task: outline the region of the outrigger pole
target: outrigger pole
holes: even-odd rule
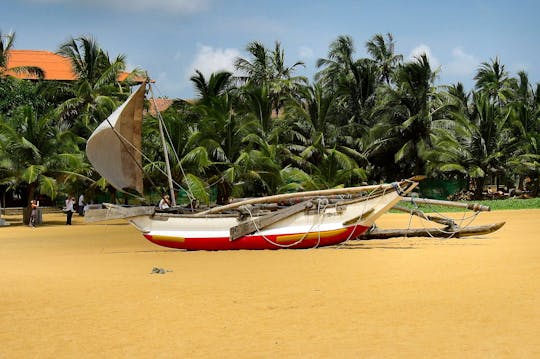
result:
[[[440,200],[421,198],[403,197],[401,201],[405,202],[426,204],[437,205],[452,207],[465,208],[476,212],[485,211],[490,211],[490,207],[484,205],[473,203],[468,203],[456,202]]]

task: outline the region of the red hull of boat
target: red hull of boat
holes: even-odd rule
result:
[[[143,234],[148,240],[158,245],[171,248],[190,250],[248,250],[281,249],[285,248],[294,249],[304,249],[335,245],[352,238],[354,238],[364,233],[369,228],[362,226],[352,226],[338,230],[315,232],[310,233],[306,235],[305,233],[281,235],[271,235],[267,236],[255,235],[245,236],[231,242],[229,237],[187,238],[172,237],[160,235]]]

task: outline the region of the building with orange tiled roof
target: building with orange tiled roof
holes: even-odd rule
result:
[[[166,98],[156,98],[149,102],[149,106],[148,113],[153,116],[157,116],[157,112],[163,112],[169,108],[174,102],[174,100]]]
[[[72,81],[76,79],[76,76],[72,70],[71,61],[67,58],[49,51],[39,50],[10,50],[7,63],[7,69],[18,67],[27,66],[33,66],[41,68],[44,72],[45,76],[44,79],[49,80]],[[25,79],[36,79],[37,76],[25,73],[16,73],[12,71],[8,71],[8,74],[14,77]]]
[[[9,53],[7,64],[8,69],[17,67],[28,66],[38,67],[42,69],[45,75],[44,79],[46,80],[71,81],[78,79],[72,68],[71,61],[67,58],[61,55],[45,50],[15,50],[11,49]],[[34,80],[38,78],[34,75],[26,73],[16,73],[13,71],[7,71],[8,75],[18,78]],[[126,79],[128,74],[124,72],[119,75],[118,81],[122,81]],[[144,79],[137,79],[137,82],[142,82]]]
[[[71,61],[67,58],[61,55],[45,50],[10,50],[7,63],[7,69],[11,68],[29,66],[42,68],[44,75],[44,80],[71,81],[78,79],[72,68]],[[172,105],[173,99],[158,98],[155,104],[151,101],[149,112],[155,116],[157,111],[162,112]],[[37,76],[27,73],[17,73],[13,71],[7,71],[8,75],[21,79],[36,80]],[[129,74],[123,71],[118,78],[119,82],[125,80]],[[136,82],[142,83],[143,79],[136,79]]]

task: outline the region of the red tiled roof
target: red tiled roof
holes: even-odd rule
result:
[[[162,112],[166,110],[172,105],[174,101],[172,99],[162,98],[156,98],[153,100],[149,101],[149,106],[148,113],[152,115],[152,116],[156,116],[158,111]]]
[[[49,80],[72,81],[77,79],[77,75],[73,72],[71,62],[68,58],[52,52],[44,50],[9,50],[7,68],[11,68],[25,66],[32,66],[41,68],[45,74],[45,80]],[[11,76],[23,79],[37,79],[37,77],[26,73],[16,73],[12,71],[6,72]],[[129,74],[122,71],[118,78],[119,81],[124,81]],[[145,80],[137,77],[136,82],[142,83]]]
[[[7,69],[22,66],[33,66],[41,68],[44,71],[46,80],[75,80],[76,77],[72,70],[71,63],[69,59],[60,55],[48,51],[38,50],[10,50],[8,56]],[[36,77],[28,74],[18,74],[12,71],[8,71],[8,74],[15,77],[25,79],[36,79]]]

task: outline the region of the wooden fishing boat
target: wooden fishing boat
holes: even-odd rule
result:
[[[85,216],[86,221],[92,221],[124,218],[136,227],[150,241],[161,246],[191,250],[310,248],[334,245],[361,235],[372,226],[376,219],[389,210],[416,187],[418,182],[412,179],[387,184],[294,193],[250,199],[214,208],[186,209],[175,206],[172,185],[170,190],[174,205],[168,210],[160,211],[153,207],[125,207],[110,205],[103,209],[89,210]],[[141,139],[142,112],[146,85],[142,85],[106,120],[98,126],[87,142],[87,156],[94,167],[111,185],[120,190],[132,189],[142,194]],[[298,203],[282,206],[278,204],[291,200]],[[169,183],[173,182],[168,171]],[[168,167],[168,155],[164,156]]]

